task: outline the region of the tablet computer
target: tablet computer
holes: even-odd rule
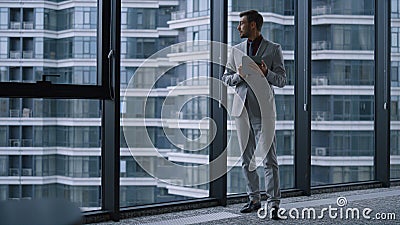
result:
[[[250,56],[244,55],[242,58],[242,62],[243,70],[244,74],[250,75],[251,74],[255,74],[261,71],[258,65],[261,65],[262,62],[260,61],[262,60],[260,56]]]
[[[254,55],[256,56],[247,56],[254,61],[257,65],[261,65],[262,63],[262,58],[260,56]]]

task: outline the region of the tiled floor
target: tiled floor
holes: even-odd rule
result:
[[[239,211],[243,204],[235,204],[224,207],[215,207],[149,216],[139,217],[123,220],[117,223],[113,222],[100,223],[101,225],[138,224],[244,224],[400,224],[400,186],[388,188],[380,188],[363,190],[318,194],[310,196],[306,196],[286,198],[282,199],[281,207],[287,211],[281,214],[288,218],[278,221],[271,220],[267,217],[263,219],[259,217],[256,212],[249,214],[241,214]],[[263,210],[259,216],[264,216]],[[298,211],[298,216],[295,215]],[[386,220],[382,219],[384,216]]]

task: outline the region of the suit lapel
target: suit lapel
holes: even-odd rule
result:
[[[247,51],[247,41],[248,40],[244,41],[241,43],[240,50],[242,51],[247,55],[248,54]]]
[[[266,49],[268,44],[268,42],[263,38],[261,41],[259,48],[256,54],[258,56],[262,56]]]

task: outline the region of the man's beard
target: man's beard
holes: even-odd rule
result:
[[[248,38],[248,33],[240,33],[240,38]]]

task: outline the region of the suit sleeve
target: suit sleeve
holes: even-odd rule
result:
[[[282,50],[280,45],[278,45],[275,50],[272,61],[272,69],[268,68],[268,71],[266,77],[269,82],[270,83],[275,86],[280,87],[284,87],[286,83],[286,72],[284,66],[284,62],[283,57]]]
[[[235,86],[243,82],[243,80],[237,72],[236,74],[236,67],[233,54],[234,54],[234,48],[231,49],[231,53],[229,56],[225,71],[221,79],[226,85],[231,86]]]

